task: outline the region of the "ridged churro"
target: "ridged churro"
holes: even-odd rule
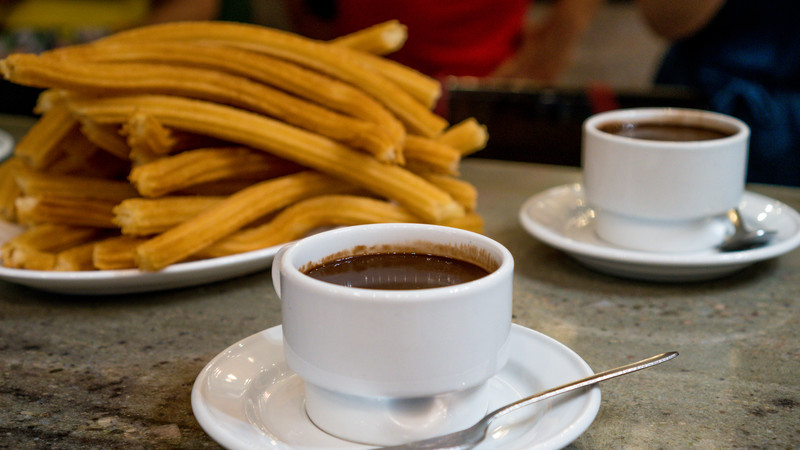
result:
[[[136,111],[146,111],[167,126],[208,135],[262,150],[297,163],[346,180],[384,197],[396,201],[426,220],[435,223],[462,216],[464,209],[446,193],[402,167],[380,163],[375,158],[328,139],[252,113],[221,105],[178,97],[156,96],[138,96],[134,97],[88,98],[68,98],[69,106],[81,115],[87,115],[98,121],[118,122]]]
[[[123,179],[130,169],[130,161],[120,159],[105,151],[101,151],[97,146],[91,144],[91,147],[87,147],[78,142],[79,147],[65,148],[58,160],[48,166],[44,172],[55,174],[62,174],[95,178],[116,179]]]
[[[129,178],[141,195],[147,197],[158,197],[196,185],[226,179],[242,179],[263,180],[299,171],[303,168],[296,164],[263,152],[243,147],[221,147],[190,150],[134,167],[131,171]]]
[[[405,130],[400,122],[386,108],[364,92],[351,85],[289,62],[263,54],[242,49],[191,42],[106,42],[63,48],[47,52],[48,57],[62,60],[106,62],[143,62],[213,69],[244,77],[268,85],[355,118],[376,123],[388,133],[397,149],[401,148],[405,135]],[[402,154],[394,156],[397,162],[402,162]]]
[[[105,239],[94,244],[93,248],[92,261],[95,268],[102,270],[110,270],[131,269],[136,268],[135,256],[137,247],[146,241],[147,239],[130,236],[118,236]]]
[[[440,136],[436,137],[436,141],[440,143],[451,147],[457,150],[464,156],[475,152],[484,148],[488,140],[488,133],[485,125],[479,124],[475,118],[468,118],[452,126],[443,132]]]
[[[484,233],[484,222],[482,216],[474,212],[471,212],[461,217],[447,221],[443,225],[467,230],[479,233]]]
[[[19,144],[15,155],[0,167],[0,215],[28,229],[1,247],[5,265],[42,270],[100,270],[136,268],[154,272],[174,263],[249,251],[292,241],[319,228],[378,222],[425,222],[482,231],[483,220],[476,212],[476,187],[457,177],[460,159],[486,145],[486,129],[473,119],[451,126],[432,110],[442,90],[439,81],[381,56],[402,47],[408,32],[398,21],[389,21],[326,43],[255,25],[217,21],[169,23],[131,29],[88,44],[60,48],[37,54],[17,54],[0,60],[0,74],[13,82],[44,88],[33,111],[42,116]]]
[[[226,180],[220,180],[186,187],[175,193],[175,195],[188,196],[229,196],[243,189],[251,186],[263,180],[235,179],[228,179]]]
[[[93,262],[94,241],[89,243],[81,244],[55,254],[55,259],[52,270],[59,271],[87,271],[96,269]]]
[[[14,54],[0,62],[0,70],[7,79],[15,83],[38,87],[54,87],[93,94],[124,95],[147,93],[154,94],[175,95],[212,101],[235,106],[266,115],[367,151],[383,161],[394,161],[397,148],[392,139],[379,125],[340,114],[243,77],[213,70],[144,63],[97,63],[56,59],[29,54]]]
[[[396,20],[390,20],[336,38],[329,41],[330,43],[378,55],[386,55],[394,52],[400,49],[404,44],[407,39],[407,27]]]
[[[129,156],[134,162],[139,163],[148,162],[170,153],[174,148],[177,141],[171,130],[165,128],[156,120],[150,116],[142,113],[133,113],[122,126],[121,133],[127,136],[127,143],[131,150]]]
[[[51,224],[44,224],[31,227],[11,239],[2,245],[0,252],[5,267],[22,268],[36,270],[52,270],[56,262],[56,253],[92,240],[102,232],[98,229],[86,227],[79,227]]]
[[[17,144],[14,151],[15,155],[24,161],[27,166],[38,169],[45,168],[59,157],[59,144],[69,133],[78,128],[78,122],[64,104],[56,104],[43,115],[30,129]]]
[[[25,168],[23,163],[16,155],[11,157],[0,163],[0,218],[10,222],[16,221],[16,209],[14,203],[16,198],[19,196],[20,190],[14,175]]]
[[[398,205],[381,200],[358,196],[346,195],[323,195],[301,201],[288,207],[279,213],[269,222],[263,225],[241,231],[211,246],[199,254],[204,257],[215,257],[245,252],[276,245],[300,238],[316,228],[323,227],[372,223],[401,222],[416,222],[420,219]]]
[[[15,204],[19,223],[27,225],[43,224],[48,223],[66,225],[102,228],[117,228],[113,221],[113,208],[118,202],[101,199],[66,197],[46,194],[34,196],[21,196],[16,199]]]
[[[139,196],[136,189],[127,182],[81,176],[59,175],[45,173],[28,169],[24,169],[15,174],[16,181],[20,188],[22,195],[31,196],[49,195],[76,198],[86,198],[107,200],[117,203],[125,199]]]
[[[423,104],[408,92],[380,74],[369,70],[369,63],[364,62],[371,55],[351,50],[344,47],[311,40],[286,32],[247,24],[224,22],[200,22],[178,22],[141,27],[125,31],[103,39],[99,42],[135,42],[180,41],[214,42],[261,52],[308,67],[359,87],[382,103],[404,123],[409,131],[430,137],[438,135],[447,125],[446,120],[429,111],[430,104]]]
[[[406,160],[406,167],[415,172],[430,172],[455,175],[459,172],[459,165],[461,158],[461,154],[456,150],[435,140],[418,136],[410,135],[406,137],[406,144],[404,149],[404,153]]]
[[[447,192],[458,202],[463,206],[467,212],[474,212],[477,206],[477,189],[470,183],[461,179],[449,175],[434,173],[421,173],[420,175],[433,184],[443,190]]]
[[[136,198],[124,200],[113,208],[114,217],[113,222],[120,227],[122,234],[127,235],[145,236],[161,233],[193,217],[223,201],[225,197],[215,196],[172,196],[153,199]]]
[[[122,160],[126,160],[130,159],[130,148],[123,137],[120,134],[120,127],[116,125],[104,125],[98,124],[90,120],[82,120],[80,123],[80,130],[87,139],[95,145]]]
[[[213,207],[138,246],[136,259],[138,267],[143,270],[155,271],[186,258],[261,217],[302,199],[325,193],[340,192],[350,189],[345,183],[326,175],[306,171],[269,180],[239,191]]]
[[[429,108],[433,108],[441,95],[441,85],[439,81],[390,60],[381,58],[376,58],[364,55],[362,63],[376,71],[403,88],[424,105]],[[407,39],[407,28],[396,20],[390,20],[329,41],[330,43],[365,52],[374,55],[385,55],[400,49]]]
[[[38,170],[45,170],[52,173],[66,174],[78,170],[84,167],[87,160],[101,150],[94,144],[81,132],[79,122],[76,122],[74,126],[62,136],[56,144],[48,151],[49,155],[47,164],[43,165],[35,163],[29,160],[25,160],[28,167]],[[31,133],[29,132],[26,137]]]

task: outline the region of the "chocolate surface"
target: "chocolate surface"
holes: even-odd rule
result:
[[[309,276],[324,281],[345,286],[371,289],[404,290],[433,288],[465,283],[488,275],[488,271],[477,265],[454,258],[429,254],[411,253],[381,253],[349,256],[315,266],[304,272]]]
[[[607,133],[628,137],[648,140],[669,141],[697,141],[718,139],[730,136],[733,134],[725,131],[706,127],[674,123],[652,122],[611,122],[600,125],[598,128]]]

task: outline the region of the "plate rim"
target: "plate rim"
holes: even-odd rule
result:
[[[204,385],[208,379],[208,375],[216,368],[219,362],[237,350],[245,348],[251,340],[256,341],[263,335],[268,335],[273,339],[279,339],[280,357],[284,357],[281,343],[283,342],[282,325],[279,324],[248,336],[229,346],[214,356],[200,371],[193,384],[191,395],[191,406],[196,419],[202,428],[213,440],[227,448],[245,448],[244,444],[241,439],[236,439],[216,426],[211,410],[212,406],[205,400]],[[598,387],[594,386],[579,396],[586,398],[586,403],[581,407],[580,412],[562,431],[545,442],[535,444],[535,448],[539,449],[562,448],[575,440],[589,428],[598,414],[601,402],[601,395]],[[540,332],[512,322],[512,336],[517,336],[517,339],[532,338],[543,341],[557,349],[560,353],[580,367],[582,372],[579,376],[587,376],[594,373],[586,361],[572,349],[559,341]],[[272,448],[288,450],[298,448],[281,441],[275,441]]]

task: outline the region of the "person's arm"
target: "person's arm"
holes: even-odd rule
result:
[[[561,0],[554,3],[543,23],[530,25],[525,31],[522,42],[517,52],[512,58],[501,65],[492,75],[496,77],[519,78],[527,78],[547,82],[553,81],[560,75],[570,62],[577,43],[587,30],[603,0]]]
[[[671,40],[681,39],[690,36],[704,27],[717,13],[724,4],[726,0],[637,0],[637,5],[643,16],[653,30],[661,36]]]

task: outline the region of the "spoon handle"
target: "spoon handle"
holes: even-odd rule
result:
[[[585,387],[613,378],[644,369],[657,365],[672,359],[678,356],[678,352],[672,351],[650,357],[637,362],[604,371],[533,395],[504,406],[489,413],[486,417],[492,420],[496,419],[518,409],[539,401],[547,399],[567,392]]]

